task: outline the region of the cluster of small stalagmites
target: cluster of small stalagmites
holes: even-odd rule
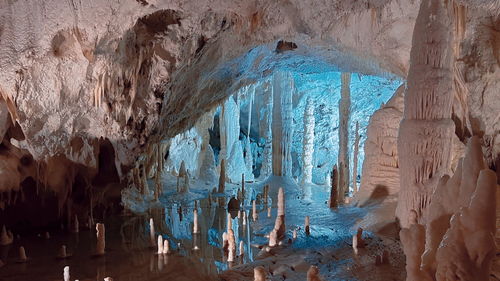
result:
[[[358,248],[363,248],[365,245],[365,243],[362,237],[363,230],[362,228],[358,228],[357,232],[352,238],[352,246],[355,254],[357,255],[358,253]]]
[[[169,253],[169,244],[167,239],[164,240],[162,236],[163,235],[158,235],[157,244],[157,253],[158,255],[167,254]]]

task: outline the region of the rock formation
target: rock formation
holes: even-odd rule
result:
[[[479,140],[476,136],[469,140],[465,157],[459,164],[453,176],[443,176],[437,186],[427,210],[427,217],[425,225],[417,223],[418,215],[416,211],[410,212],[411,227],[402,229],[400,234],[407,261],[408,280],[448,280],[449,276],[461,275],[464,280],[488,280],[492,260],[495,254],[495,240],[496,223],[495,219],[497,179],[495,173],[487,168],[484,161]]]
[[[361,184],[358,192],[355,196],[355,202],[363,203],[372,196],[377,196],[377,193],[393,194],[397,194],[400,188],[399,173],[399,167],[397,141],[399,127],[403,114],[403,101],[405,85],[401,85],[394,94],[392,98],[371,116],[367,130],[367,137],[364,146],[364,152],[365,158],[363,164],[362,171]]]

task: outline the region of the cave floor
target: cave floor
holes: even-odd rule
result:
[[[404,280],[404,257],[398,240],[387,236],[381,236],[365,231],[366,247],[355,256],[351,247],[352,236],[356,231],[356,224],[369,214],[372,207],[362,208],[347,206],[333,210],[327,207],[328,192],[321,186],[312,186],[312,198],[303,199],[301,190],[293,181],[276,178],[266,181],[270,186],[270,198],[275,201],[278,187],[284,186],[286,201],[286,237],[281,246],[266,250],[267,235],[273,228],[277,210],[275,202],[267,205],[260,199],[264,183],[246,183],[245,209],[247,213],[247,222],[243,224],[243,215],[232,212],[232,227],[235,233],[237,247],[242,240],[246,253],[229,264],[222,249],[222,234],[226,229],[228,198],[237,194],[239,185],[228,184],[225,194],[211,194],[209,203],[209,191],[214,187],[201,182],[192,182],[189,193],[179,194],[175,193],[176,179],[168,176],[164,179],[164,193],[159,202],[150,201],[132,202],[130,196],[124,198],[124,202],[129,208],[121,214],[103,218],[106,228],[106,255],[101,257],[93,256],[96,241],[95,230],[82,228],[80,233],[69,233],[63,229],[50,234],[50,239],[45,239],[43,234],[17,238],[12,245],[1,248],[1,258],[7,263],[0,271],[0,281],[34,280],[62,280],[63,266],[70,265],[71,280],[101,280],[109,276],[117,280],[253,280],[253,268],[261,264],[268,272],[268,280],[306,280],[306,273],[310,265],[317,265],[324,280]],[[156,233],[169,240],[171,255],[157,255],[155,246],[151,245],[149,234],[149,217],[154,219]],[[197,200],[200,234],[192,234],[194,200]],[[389,264],[375,266],[375,256],[381,254],[384,249],[390,252]],[[18,249],[23,244],[30,259],[27,263],[17,263]],[[72,258],[62,260],[56,259],[60,246],[65,244]],[[303,225],[305,216],[311,216],[311,234],[306,236]],[[252,201],[257,197],[258,220],[252,221]],[[297,229],[297,239],[292,240],[292,231]],[[271,206],[271,217],[267,217],[268,211],[267,206]]]

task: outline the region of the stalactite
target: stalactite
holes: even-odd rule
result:
[[[354,147],[353,164],[353,174],[352,178],[353,194],[357,193],[358,189],[357,184],[357,178],[358,172],[357,174],[358,164],[358,160],[359,144],[360,140],[359,129],[359,124],[360,123],[356,122],[355,137]]]
[[[454,124],[451,118],[453,97],[454,33],[453,28],[454,24],[453,3],[440,0],[424,0],[421,4],[413,35],[409,69],[404,104],[404,115],[400,127],[398,141],[398,147],[400,167],[400,191],[396,214],[402,226],[407,228],[409,211],[414,210],[418,213],[419,222],[425,222],[424,212],[430,201],[431,196],[441,176],[451,171],[451,157],[452,137],[455,131]]]
[[[348,152],[349,134],[350,104],[350,89],[351,73],[342,73],[341,78],[342,85],[341,94],[341,98],[339,102],[339,142],[338,165],[338,202],[344,202],[344,198],[349,189],[349,159]]]
[[[337,165],[334,165],[334,166],[331,173],[331,178],[330,183],[331,181],[331,187],[329,203],[329,207],[331,208],[335,208],[337,207],[338,199],[338,174]]]
[[[291,156],[291,144],[293,132],[292,115],[293,107],[292,98],[295,88],[293,78],[289,72],[276,72],[273,77],[273,104],[272,139],[272,165],[273,175],[280,176],[291,176],[292,165]]]
[[[302,168],[302,185],[310,184],[312,181],[312,170],[313,166],[312,164],[314,149],[314,132],[315,126],[314,107],[314,103],[311,97],[307,98],[307,102],[304,114],[304,132],[303,139]]]

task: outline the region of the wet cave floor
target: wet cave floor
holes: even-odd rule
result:
[[[268,273],[268,280],[306,280],[306,273],[310,265],[318,266],[321,276],[326,280],[405,280],[404,256],[399,243],[394,237],[380,236],[364,231],[366,247],[360,249],[357,255],[352,251],[352,237],[356,232],[356,223],[369,214],[373,207],[358,208],[347,205],[334,210],[328,208],[327,199],[330,193],[321,186],[312,186],[312,198],[302,199],[300,188],[291,181],[275,178],[262,183],[245,183],[245,198],[246,224],[240,211],[231,211],[232,228],[235,234],[238,258],[230,264],[222,248],[222,234],[227,229],[228,199],[237,195],[240,184],[227,184],[225,194],[209,194],[214,186],[199,182],[192,183],[188,193],[180,194],[176,192],[175,179],[171,178],[164,181],[164,192],[159,202],[149,201],[134,201],[130,197],[123,200],[129,208],[121,214],[107,217],[103,221],[106,228],[106,255],[95,257],[96,231],[82,226],[79,233],[70,233],[64,229],[50,234],[48,240],[43,233],[17,238],[10,246],[1,246],[1,258],[6,264],[0,270],[0,281],[37,280],[63,280],[63,267],[69,265],[71,280],[103,280],[106,276],[118,280],[253,280],[253,268],[261,264]],[[273,229],[277,211],[276,204],[278,186],[285,187],[286,212],[285,221],[287,232],[281,245],[273,248],[266,247],[269,239],[265,236]],[[155,233],[169,240],[171,254],[158,256],[155,244],[151,244],[149,224],[150,217],[154,220]],[[375,257],[382,254],[383,249],[389,252],[389,264],[375,265]],[[199,234],[192,234],[195,200],[198,211]],[[18,246],[24,246],[29,260],[25,263],[18,263]],[[66,244],[70,259],[56,259],[61,246]],[[262,198],[262,190],[266,182],[271,186],[267,206]],[[257,199],[258,218],[254,221],[252,217],[252,199]],[[310,235],[306,235],[303,222],[306,216],[310,217]],[[242,240],[244,245],[244,255],[240,256],[239,245]],[[293,230],[297,230],[297,238],[292,240]],[[271,207],[271,217],[268,217],[268,207]]]

